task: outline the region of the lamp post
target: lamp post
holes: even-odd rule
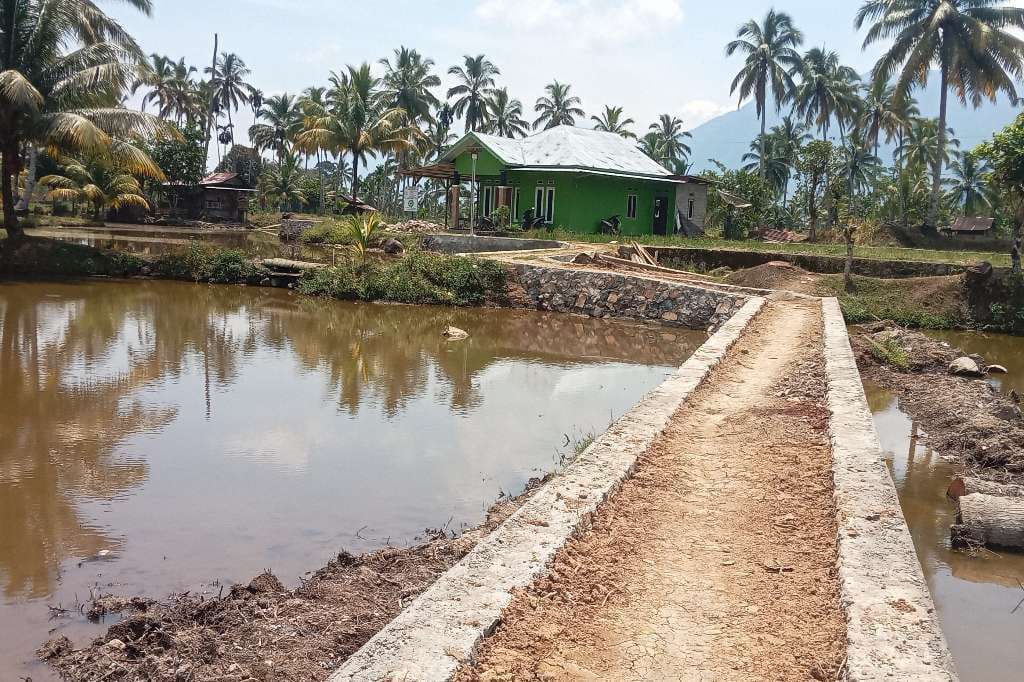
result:
[[[478,156],[478,151],[474,150],[471,155],[472,160],[471,169],[471,205],[470,228],[471,236],[475,236],[476,195],[476,167]]]

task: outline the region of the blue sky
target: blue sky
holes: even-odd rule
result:
[[[401,45],[413,47],[436,61],[441,75],[464,54],[486,53],[502,72],[501,80],[532,114],[533,103],[551,79],[571,83],[588,114],[599,112],[604,104],[622,105],[642,130],[662,112],[682,117],[689,128],[736,106],[728,87],[741,59],[724,57],[724,46],[745,19],[762,17],[771,5],[763,1],[739,0],[392,0],[386,3],[335,0],[154,0],[154,15],[148,19],[111,2],[107,7],[124,21],[148,53],[156,51],[203,66],[210,61],[214,29],[220,34],[221,49],[238,53],[253,71],[252,82],[266,93],[297,92],[308,85],[324,83],[330,70],[365,61],[375,62]],[[857,0],[788,0],[775,8],[789,12],[806,35],[806,46],[823,44],[840,52],[846,62],[864,73],[877,58],[877,49],[864,53],[852,22]],[[240,129],[248,126],[251,114],[240,116]]]

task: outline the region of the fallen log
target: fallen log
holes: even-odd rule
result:
[[[593,258],[595,262],[603,263],[610,266],[632,268],[646,271],[678,276],[687,279],[714,282],[711,278],[699,274],[667,268],[662,266],[651,265],[643,262],[637,262],[603,254],[595,254]]]
[[[1009,548],[1024,548],[1024,498],[1001,497],[976,493],[961,496],[957,501],[957,521],[951,528],[951,539],[955,546],[989,546]]]
[[[269,268],[275,268],[287,270],[293,270],[304,271],[318,269],[328,267],[324,264],[291,260],[282,258],[269,258],[263,260],[262,264]]]
[[[954,479],[947,490],[947,496],[955,500],[967,495],[975,493],[999,497],[1018,497],[1024,499],[1024,485],[1017,485],[994,482],[974,477],[962,476]]]

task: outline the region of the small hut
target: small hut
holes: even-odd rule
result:
[[[171,213],[193,219],[245,223],[250,201],[257,191],[248,187],[237,173],[229,172],[218,172],[209,175],[202,179],[198,186],[191,186],[180,183],[165,183],[164,187],[169,195]]]

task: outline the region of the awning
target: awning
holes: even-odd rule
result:
[[[400,175],[417,178],[452,179],[456,173],[455,165],[451,163],[440,163],[436,164],[400,170]]]

